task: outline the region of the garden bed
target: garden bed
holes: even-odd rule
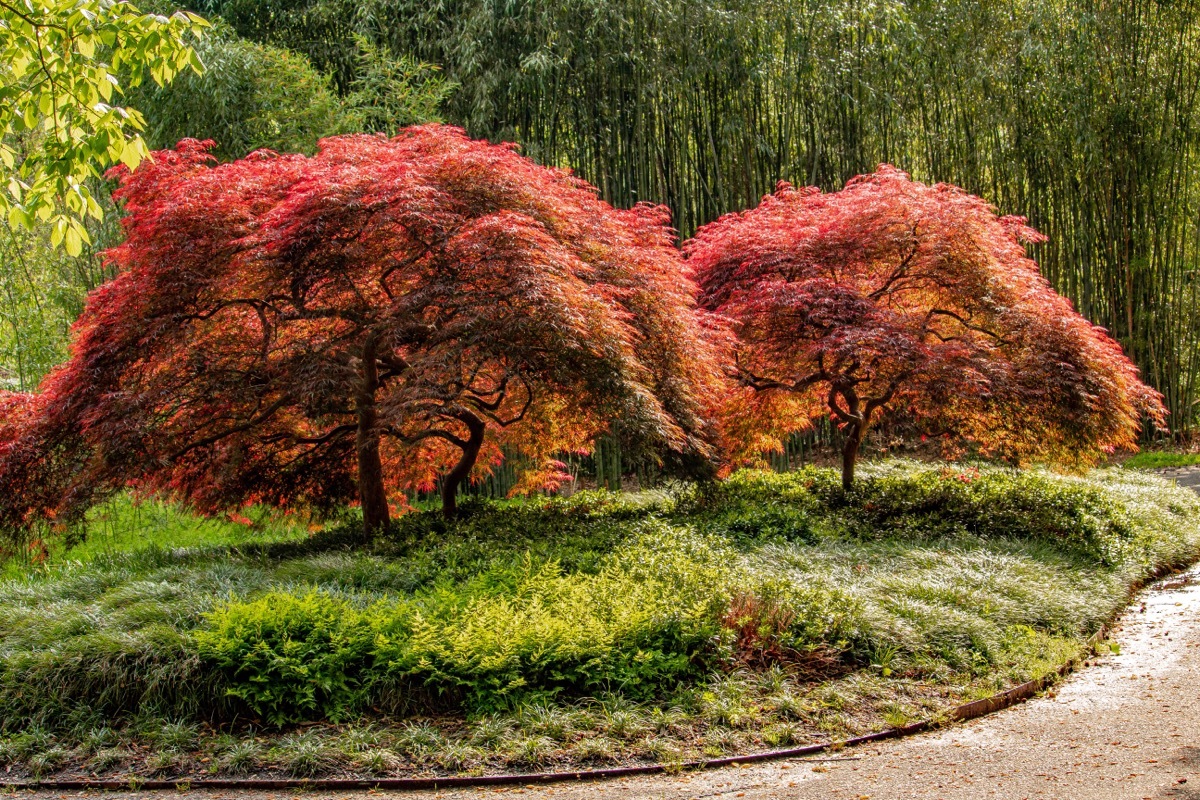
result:
[[[1200,553],[1200,499],[1155,477],[1113,468],[1081,477],[893,461],[869,466],[848,495],[833,471],[811,468],[788,474],[743,473],[706,488],[471,505],[463,521],[448,527],[433,513],[404,516],[389,539],[359,548],[353,526],[308,535],[291,528],[256,536],[210,523],[183,548],[86,544],[77,556],[0,584],[0,758],[11,776],[406,776],[584,768],[697,759],[846,738],[941,716],[951,707],[1051,673],[1085,649],[1088,638],[1125,603],[1129,590],[1158,570],[1192,562]]]

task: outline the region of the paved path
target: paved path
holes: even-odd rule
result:
[[[1200,800],[1200,570],[1148,593],[1125,617],[1114,635],[1121,649],[1071,677],[1055,694],[945,731],[830,755],[831,760],[782,762],[669,777],[526,788],[408,793],[407,800],[482,800],[503,795],[521,796],[523,800],[615,800],[619,798],[789,800],[1029,799],[1094,800]],[[186,794],[197,800],[289,800],[293,793],[196,792]],[[380,798],[383,793],[310,792],[304,798]],[[59,794],[35,793],[42,798],[68,796]],[[126,793],[111,793],[105,797],[131,797]]]
[[[1165,478],[1174,481],[1178,486],[1190,488],[1200,493],[1200,466],[1190,466],[1156,469],[1154,472]]]

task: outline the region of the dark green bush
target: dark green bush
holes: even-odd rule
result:
[[[742,545],[761,544],[775,540],[815,544],[817,540],[817,527],[810,515],[801,509],[773,502],[757,506],[730,509],[718,515],[705,528],[717,533],[722,533]]]
[[[679,507],[690,518],[714,520],[714,528],[754,539],[775,537],[814,542],[822,535],[924,539],[961,536],[1044,540],[1112,567],[1125,559],[1145,535],[1145,525],[1130,510],[1127,499],[1092,480],[1070,478],[1043,472],[890,462],[878,467],[867,467],[848,493],[842,489],[836,471],[810,467],[790,473],[743,472],[699,492]],[[1170,513],[1184,515],[1195,512],[1194,503],[1184,508],[1168,503]]]
[[[860,532],[882,535],[951,535],[962,532],[977,536],[1043,539],[1081,551],[1108,565],[1117,562],[1123,545],[1134,538],[1135,533],[1120,497],[1093,484],[1035,472],[946,468],[928,468],[914,474],[885,474],[859,482],[841,502],[829,497],[831,508],[841,504],[854,519]]]

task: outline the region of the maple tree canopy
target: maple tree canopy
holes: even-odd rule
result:
[[[862,436],[881,415],[892,410],[951,443],[973,443],[984,455],[1085,466],[1117,448],[1133,448],[1144,417],[1162,427],[1166,414],[1159,394],[1140,382],[1136,368],[1105,331],[1088,323],[1042,276],[1022,245],[1043,239],[1019,217],[1000,217],[985,201],[948,184],[925,185],[886,165],[832,193],[783,185],[753,210],[726,216],[701,228],[684,249],[701,290],[700,304],[728,320],[736,337],[732,359],[743,389],[731,398],[724,428],[736,458],[779,447],[779,436],[805,427],[816,417],[829,413],[844,430],[843,483],[849,489]]]
[[[434,125],[407,129],[393,139],[363,134],[325,139],[316,157],[259,152],[219,167],[206,152],[210,144],[187,139],[130,172],[118,167],[126,240],[108,253],[120,274],[92,294],[75,328],[70,360],[47,377],[37,395],[0,398],[8,423],[0,431],[0,525],[78,513],[104,494],[132,485],[214,511],[253,502],[324,507],[359,500],[368,532],[386,525],[404,490],[441,488],[445,511],[453,516],[457,489],[471,473],[499,462],[502,448],[520,452],[531,465],[521,489],[553,487],[563,476],[554,454],[584,449],[617,418],[630,447],[708,458],[702,403],[712,393],[718,371],[694,321],[694,285],[686,276],[665,208],[647,205],[619,211],[600,200],[592,187],[565,171],[540,167],[507,147],[469,140],[459,129]]]

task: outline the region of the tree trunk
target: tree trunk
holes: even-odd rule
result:
[[[833,415],[844,422],[846,437],[843,447],[842,457],[842,483],[844,491],[849,491],[853,484],[855,467],[861,444],[866,431],[870,424],[873,407],[873,402],[867,402],[865,410],[853,385],[839,385],[835,384],[829,394],[828,402]],[[842,409],[837,401],[838,395],[846,402],[846,409]]]
[[[357,441],[358,463],[358,480],[361,505],[363,510],[364,536],[367,543],[374,535],[386,531],[390,524],[390,513],[383,478],[383,470],[379,450],[379,437],[373,432],[375,415],[373,408],[369,414],[359,413],[359,427]]]
[[[376,358],[376,342],[370,338],[364,348],[363,363],[363,378],[356,401],[357,411],[356,445],[358,461],[358,480],[360,501],[363,512],[364,540],[369,543],[372,537],[387,530],[390,524],[390,516],[379,448],[378,419],[375,400],[375,395],[378,388],[378,368]]]
[[[486,426],[483,421],[471,414],[463,414],[460,418],[467,426],[469,434],[459,462],[443,477],[442,485],[443,517],[448,520],[456,519],[458,515],[457,500],[457,492],[462,483],[469,475],[478,458],[486,432]]]
[[[853,485],[855,467],[866,426],[862,423],[854,423],[847,427],[847,437],[843,447],[842,458],[842,483],[844,491],[849,491]]]

